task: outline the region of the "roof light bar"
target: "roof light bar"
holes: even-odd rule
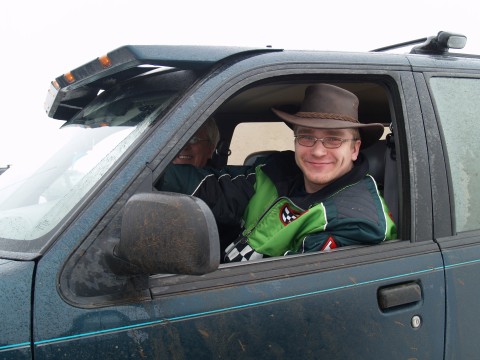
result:
[[[45,104],[45,110],[49,117],[65,120],[72,118],[77,112],[96,97],[100,91],[110,88],[119,82],[150,72],[155,68],[164,67],[169,67],[199,71],[205,71],[221,61],[234,55],[245,54],[255,55],[259,53],[281,51],[281,49],[213,46],[200,46],[144,45],[127,45],[116,49],[85,64],[80,66],[61,76],[57,77],[51,85]]]

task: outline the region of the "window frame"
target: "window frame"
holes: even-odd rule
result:
[[[375,69],[367,69],[351,70],[351,65],[347,65],[343,68],[330,69],[317,63],[314,68],[298,73],[298,69],[292,70],[289,66],[264,69],[260,72],[258,68],[249,73],[244,73],[219,86],[214,81],[211,88],[213,93],[203,90],[201,96],[207,96],[208,100],[191,109],[190,115],[185,117],[186,121],[181,123],[180,118],[170,123],[169,119],[175,117],[175,110],[164,119],[158,127],[166,123],[176,128],[175,133],[149,164],[152,173],[134,182],[122,199],[128,198],[127,193],[133,193],[148,188],[150,183],[160,176],[163,170],[208,117],[213,115],[218,106],[242,89],[266,81],[279,78],[309,78],[313,81],[335,82],[335,80],[366,82],[378,82],[384,86],[388,94],[394,130],[397,134],[395,141],[397,148],[399,143],[403,144],[401,151],[397,151],[399,178],[399,192],[401,208],[399,212],[403,220],[400,232],[404,241],[388,244],[393,253],[412,254],[417,252],[408,246],[426,238],[415,235],[419,225],[423,226],[423,234],[429,232],[422,222],[412,225],[408,219],[415,213],[419,213],[418,209],[410,210],[410,200],[413,206],[425,206],[426,211],[419,211],[426,216],[431,212],[430,205],[413,202],[409,193],[405,194],[405,190],[416,184],[407,184],[415,179],[409,177],[410,144],[404,140],[407,136],[403,125],[408,117],[406,100],[401,87],[412,74],[395,71],[386,71],[380,67]],[[324,263],[330,265],[329,270],[339,266],[345,266],[345,261],[358,264],[364,261],[383,261],[386,249],[379,247],[362,247],[362,249],[351,248],[342,250],[348,255],[334,255],[332,260]],[[60,275],[61,288],[66,289],[63,293],[66,301],[81,307],[86,306],[102,306],[123,302],[126,298],[106,295],[83,299],[68,291],[68,279]],[[292,271],[306,260],[301,258],[308,255],[312,265],[320,261],[315,257],[331,255],[323,253],[299,255],[267,262],[274,272],[281,274]],[[109,233],[118,234],[118,230],[108,230],[112,225],[118,227],[123,199],[115,207],[115,212],[107,214],[102,222],[106,229],[93,232],[80,248],[86,250],[90,245]],[[172,286],[170,294],[196,288],[197,277],[181,275],[163,276],[150,277],[148,289],[154,286],[162,286],[162,279],[178,278],[178,286]],[[219,283],[212,285],[235,283],[236,271],[229,271],[230,266],[236,268],[235,264],[222,266],[217,270]],[[248,276],[267,266],[257,263],[253,264],[240,264],[239,277]],[[75,261],[69,261],[65,266],[66,273],[72,272]],[[183,101],[179,103],[179,108],[190,100],[187,93]],[[71,259],[82,256],[77,250]],[[131,298],[134,294],[130,293],[125,296]],[[137,290],[142,294],[147,289]],[[217,275],[206,274],[206,278]]]

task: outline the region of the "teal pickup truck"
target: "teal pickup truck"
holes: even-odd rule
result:
[[[480,355],[480,275],[480,73],[480,56],[454,52],[465,45],[466,36],[441,31],[434,36],[403,44],[412,47],[403,54],[393,46],[366,52],[299,51],[264,48],[186,46],[122,46],[53,80],[46,101],[47,116],[60,120],[53,142],[30,146],[26,163],[15,163],[0,176],[0,359],[475,359]],[[176,155],[208,118],[214,116],[221,136],[212,161],[213,166],[242,165],[253,154],[287,149],[294,142],[286,126],[271,111],[271,107],[297,108],[308,85],[321,82],[340,86],[356,94],[360,100],[359,121],[385,124],[385,136],[364,153],[398,227],[398,238],[373,246],[348,246],[330,251],[230,264],[220,262],[222,236],[210,209],[196,197],[158,191],[154,186]]]

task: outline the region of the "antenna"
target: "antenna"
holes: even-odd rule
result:
[[[410,53],[415,54],[420,54],[441,55],[447,53],[449,49],[461,49],[465,47],[467,39],[467,37],[461,34],[452,33],[444,31],[440,31],[436,36],[431,36],[409,41],[387,46],[371,50],[371,52],[382,52],[418,44],[422,44],[412,48]]]

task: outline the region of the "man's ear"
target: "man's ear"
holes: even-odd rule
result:
[[[353,145],[352,148],[352,161],[358,160],[357,159],[360,151],[361,141],[362,140],[356,140]]]
[[[212,143],[209,150],[210,155],[209,158],[211,159],[213,155],[216,148]]]

